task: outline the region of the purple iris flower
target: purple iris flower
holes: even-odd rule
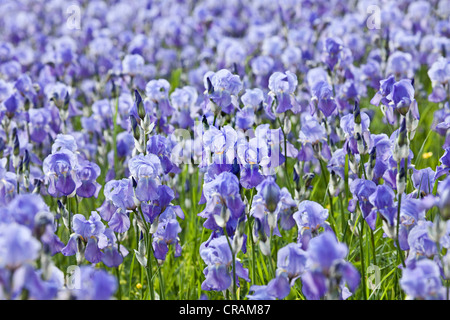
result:
[[[12,287],[11,299],[19,299],[21,294],[26,290],[28,300],[50,300],[56,298],[58,293],[64,288],[64,273],[55,266],[50,267],[46,274],[45,281],[44,279],[42,270],[35,270],[33,266],[28,264],[21,267],[14,272]]]
[[[377,215],[377,211],[373,210],[373,205],[369,200],[371,195],[377,190],[377,186],[373,181],[362,179],[354,179],[350,185],[350,190],[353,195],[358,199],[359,206],[364,218],[372,230],[375,230],[375,227]]]
[[[386,74],[393,74],[396,78],[405,77],[411,78],[414,73],[414,63],[412,55],[408,52],[396,51],[389,56],[386,67]]]
[[[395,77],[392,75],[385,79],[380,81],[380,88],[379,90],[374,96],[371,100],[370,103],[376,106],[378,106],[381,102],[382,104],[387,106],[389,104],[389,100],[386,98],[391,92],[393,88],[393,86],[395,82]]]
[[[61,108],[68,104],[68,99],[70,98],[71,92],[71,88],[70,88],[66,85],[60,82],[55,82],[57,83],[50,84],[46,86],[44,90],[48,100],[50,100],[59,108]]]
[[[238,75],[234,75],[229,71],[225,69],[222,69],[214,73],[207,73],[205,76],[205,88],[207,89],[208,97],[225,113],[229,114],[235,109],[235,105],[237,105],[237,101],[233,101],[233,97],[234,97],[243,89],[243,84]]]
[[[0,205],[4,206],[8,204],[11,200],[13,200],[16,195],[17,191],[16,189],[17,187],[17,177],[15,173],[8,171],[0,165]]]
[[[261,55],[251,60],[250,64],[252,71],[256,78],[255,81],[256,84],[261,87],[267,87],[268,83],[269,75],[273,72],[275,65],[274,59],[268,56]]]
[[[402,278],[400,280],[400,284],[402,288],[406,293],[410,299],[427,300],[438,300],[443,299],[442,290],[442,282],[439,267],[433,260],[424,259],[403,270]]]
[[[124,58],[122,62],[122,72],[131,76],[135,76],[140,74],[143,70],[145,62],[143,57],[141,55],[137,54],[129,54],[124,57]]]
[[[291,286],[293,286],[298,278],[306,271],[307,257],[307,253],[301,249],[301,245],[292,243],[278,250],[277,263],[276,278],[272,279],[266,286],[253,286],[249,289],[254,294],[247,296],[250,300],[265,300],[284,299],[290,292]]]
[[[383,134],[371,134],[369,140],[371,144],[370,145],[369,149],[372,150],[375,148],[376,156],[375,161],[375,165],[373,169],[373,176],[372,181],[377,183],[379,180],[389,168],[389,159],[392,155],[392,150],[391,143],[387,135]],[[366,170],[368,170],[369,164],[368,162],[366,165]]]
[[[294,213],[293,217],[298,227],[298,241],[302,246],[303,250],[307,250],[311,239],[319,234],[319,229],[322,227],[327,230],[329,230],[329,227],[326,221],[329,215],[327,209],[325,209],[319,204],[313,201],[305,200],[298,205],[298,211]]]
[[[281,237],[278,226],[278,224],[285,230],[289,230],[295,225],[294,214],[297,208],[297,203],[293,200],[289,191],[285,188],[280,189],[272,176],[267,176],[256,188],[258,193],[254,196],[250,213],[255,219],[254,231],[254,236],[260,240],[260,246],[265,250],[269,244],[265,242],[271,234]]]
[[[382,218],[388,222],[390,226],[394,226],[394,219],[396,219],[397,209],[394,203],[395,194],[393,190],[389,186],[385,185],[378,185],[373,193],[369,197],[370,202],[373,206],[372,210],[381,214]],[[372,215],[373,213],[369,214]]]
[[[211,291],[211,290],[218,291],[229,289],[232,284],[232,253],[226,238],[226,236],[220,236],[201,244],[200,249],[200,255],[207,266],[203,271],[206,278],[201,286],[202,290]],[[250,281],[247,268],[243,268],[241,261],[236,260],[235,267],[236,278],[241,278],[248,282]],[[237,286],[239,284],[238,279],[236,279]]]
[[[75,155],[70,151],[66,149],[61,149],[63,150],[51,154],[44,159],[43,164],[43,170],[46,177],[46,181],[49,183],[48,190],[49,194],[55,197],[62,195],[67,196],[73,196],[82,183],[77,176],[76,171],[78,168],[78,161]]]
[[[211,151],[214,155],[213,162],[219,164],[232,164],[235,157],[235,145],[237,141],[237,132],[229,125],[227,125],[218,130],[215,126],[210,126],[209,130],[204,133],[203,138],[204,147]]]
[[[147,153],[155,155],[159,158],[161,164],[162,170],[164,174],[173,173],[179,173],[180,169],[171,161],[173,148],[173,141],[170,140],[170,137],[168,138],[162,135],[155,135],[157,134],[151,136],[147,142]]]
[[[213,230],[218,229],[217,218],[213,216],[221,216],[224,224],[228,222],[227,226],[238,220],[244,214],[244,204],[241,198],[239,187],[239,181],[237,177],[230,172],[222,172],[211,181],[204,184],[203,187],[203,194],[206,204],[205,209],[198,215],[207,219],[204,224],[204,227]],[[228,209],[231,214],[228,218],[229,220],[223,217],[222,211]],[[231,235],[233,232],[229,232]]]
[[[32,231],[33,236],[40,240],[45,251],[53,255],[59,252],[64,245],[55,233],[56,229],[56,225],[54,223],[54,218],[48,207],[40,195],[21,193],[14,198],[4,209],[0,214],[0,223],[10,223],[14,222],[27,227]]]
[[[270,90],[269,94],[269,98],[267,104],[269,108],[270,108],[276,97],[276,106],[275,113],[283,113],[289,110],[293,109],[294,114],[298,112],[297,108],[298,104],[295,99],[294,92],[298,84],[297,76],[293,73],[289,71],[284,72],[286,73],[277,72],[273,73],[270,77],[268,86]]]
[[[436,167],[436,173],[434,177],[434,181],[435,180],[442,176],[450,173],[450,147],[449,147],[447,148],[446,148],[444,153],[443,156],[439,159],[441,165],[440,165]]]
[[[325,142],[327,137],[325,128],[316,119],[309,116],[306,116],[302,122],[301,130],[299,136],[299,140],[303,143],[307,143],[314,144],[321,143]]]
[[[337,105],[335,100],[333,96],[333,90],[331,86],[328,82],[324,81],[320,81],[315,83],[314,87],[311,88],[311,92],[312,98],[310,108],[311,106],[311,115],[316,111],[316,106],[323,113],[325,117],[331,116],[336,109]]]
[[[264,94],[262,90],[258,88],[254,88],[256,89],[246,89],[244,94],[241,96],[241,100],[244,105],[244,106],[248,106],[256,110],[264,100]]]
[[[408,262],[413,259],[415,260],[419,257],[424,257],[431,258],[435,256],[438,252],[436,244],[434,240],[430,237],[429,232],[433,224],[431,221],[421,220],[413,227],[407,236],[407,239],[410,250],[410,254],[408,258],[407,264],[409,264]]]
[[[117,135],[117,153],[119,158],[124,158],[131,155],[134,148],[134,139],[133,135],[128,132],[122,132]]]
[[[160,111],[163,117],[167,117],[172,115],[175,109],[171,105],[169,99],[169,94],[170,84],[167,80],[163,79],[159,79],[157,80],[152,80],[147,83],[145,89],[146,94],[147,98],[154,104],[156,109]]]
[[[442,102],[447,98],[448,94],[444,87],[445,83],[450,83],[450,60],[447,58],[441,57],[435,62],[434,62],[428,71],[428,75],[432,83],[433,88],[432,93],[428,96],[429,101],[437,103]]]
[[[31,79],[29,75],[25,74],[22,74],[17,80],[14,85],[14,88],[23,96],[33,103],[34,102],[37,95],[37,93],[34,87]]]
[[[342,179],[346,178],[345,177],[345,163],[346,153],[342,148],[334,151],[330,159],[327,164],[327,168],[329,172],[333,172]]]
[[[445,180],[439,182],[438,187],[438,191],[439,199],[437,200],[437,204],[440,209],[441,215],[447,219],[450,218],[450,176],[447,176]]]
[[[10,97],[3,102],[3,108],[5,113],[8,118],[12,119],[19,110],[20,105],[19,100],[14,93]]]
[[[49,110],[45,108],[35,109],[34,108],[29,110],[30,124],[30,138],[33,142],[42,143],[46,139],[50,132],[50,128],[49,125],[51,117]]]
[[[254,123],[255,119],[255,112],[253,108],[251,107],[245,107],[241,109],[239,109],[236,113],[236,125],[238,128],[246,130],[252,127]]]
[[[77,195],[81,197],[88,198],[94,196],[96,199],[98,196],[98,194],[101,188],[100,184],[95,181],[100,176],[101,170],[100,172],[100,167],[96,164],[92,162],[86,161],[79,161],[79,167],[77,173],[78,177],[81,182],[81,186],[77,188]]]
[[[412,179],[414,187],[422,194],[425,195],[430,194],[433,190],[435,179],[435,173],[432,169],[428,167],[428,168],[417,170],[414,167],[413,170]]]
[[[95,268],[92,266],[80,266],[80,272],[81,280],[80,287],[68,290],[68,294],[70,298],[78,300],[107,300],[111,299],[113,295],[116,291],[118,287],[117,281],[115,277],[104,270]]]
[[[269,158],[268,159],[269,149],[265,141],[256,137],[248,141],[245,139],[240,139],[237,144],[237,155],[241,166],[240,177],[240,182],[243,187],[247,189],[253,188],[260,184],[263,181],[264,177],[260,172],[260,165],[268,164]]]
[[[70,135],[58,134],[52,145],[52,153],[55,153],[64,149],[66,149],[72,152],[73,153],[75,153],[78,149],[77,143],[74,136]]]
[[[345,244],[338,243],[335,236],[332,232],[325,232],[310,241],[308,251],[307,249],[309,269],[301,277],[303,286],[302,291],[306,298],[312,300],[318,300],[326,294],[331,294],[333,299],[341,299],[345,298],[344,294],[345,292],[344,285],[346,282],[352,292],[357,289],[361,279],[359,273],[351,263],[345,261],[344,258],[347,256],[348,250]]]
[[[14,223],[0,224],[0,268],[7,268],[13,270],[24,264],[31,263],[38,258],[41,245],[37,239],[33,237],[31,230],[25,226],[12,222]]]
[[[340,56],[341,50],[342,52],[343,47],[340,40],[337,41],[331,38],[327,38],[324,42],[322,56],[322,61],[332,70],[334,69],[335,65],[339,62]]]
[[[407,79],[403,79],[393,84],[392,91],[385,98],[390,101],[390,104],[402,114],[405,115],[410,110],[415,119],[419,120],[420,117],[417,102],[414,97],[414,88],[411,80]]]
[[[122,245],[119,246],[117,242],[117,237],[112,229],[106,228],[103,234],[107,237],[107,242],[106,246],[102,248],[102,261],[106,266],[111,268],[113,267],[117,267],[122,263],[125,256],[129,253],[127,249]]]
[[[196,112],[199,112],[195,106],[198,96],[197,90],[191,86],[186,86],[180,89],[176,88],[170,96],[171,102],[174,107],[177,111],[178,115],[174,116],[172,120],[176,122],[180,128],[186,129],[191,128],[194,124],[194,116]]]
[[[280,146],[284,140],[283,132],[282,132],[281,128],[275,129],[270,129],[270,124],[260,124],[255,130],[255,136],[257,140],[257,145],[260,150],[264,156],[265,152],[264,150],[267,146],[268,153],[266,159],[265,155],[260,163],[264,175],[275,175],[275,168],[283,164],[285,160],[285,157]],[[289,148],[288,149],[288,156],[294,156],[291,154],[289,154]]]
[[[136,196],[140,201],[144,201],[155,200],[157,197],[157,187],[160,183],[159,180],[159,176],[161,172],[161,163],[159,159],[156,155],[152,154],[146,155],[138,155],[130,159],[128,163],[130,172],[132,176],[136,179],[137,183],[136,190]]]
[[[94,264],[100,262],[103,254],[100,250],[106,247],[108,241],[106,236],[104,235],[105,227],[98,212],[93,211],[88,221],[82,214],[75,214],[73,217],[73,229],[75,233],[72,234],[66,246],[61,251],[62,254],[66,256],[71,256],[76,254],[80,249],[78,242],[80,238],[85,246],[84,252],[84,256],[86,260]]]
[[[279,203],[277,207],[279,224],[280,224],[281,228],[285,230],[289,230],[293,228],[296,223],[294,218],[294,214],[297,210],[297,202],[293,199],[291,194],[286,187],[282,187],[280,194]]]
[[[98,210],[103,219],[108,222],[109,227],[116,232],[122,233],[128,230],[130,226],[130,221],[127,212],[129,210],[134,210],[139,202],[139,200],[135,198],[133,186],[131,179],[123,179],[121,180],[111,180],[106,183],[104,189],[105,200],[101,207]]]
[[[153,244],[154,254],[156,259],[164,261],[169,250],[168,245],[175,245],[175,257],[179,257],[181,254],[181,247],[179,243],[179,239],[178,235],[181,231],[181,228],[177,220],[177,214],[172,207],[167,207],[165,211],[159,216],[158,226],[156,231],[153,235]]]

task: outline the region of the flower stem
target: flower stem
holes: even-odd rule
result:
[[[228,244],[232,255],[232,259],[233,281],[233,296],[232,294],[233,300],[237,300],[237,296],[236,294],[237,290],[236,281],[236,275],[235,260],[235,256],[233,252],[233,250],[226,228],[223,228],[223,229],[225,233]]]
[[[360,239],[359,243],[360,249],[361,271],[362,277],[362,287],[364,300],[367,300],[366,282],[365,269],[365,260],[363,246],[363,242],[364,224],[364,220],[362,215],[361,213],[361,218],[360,223],[361,229],[359,233],[360,235]]]

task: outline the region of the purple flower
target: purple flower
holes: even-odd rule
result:
[[[79,238],[85,245],[84,255],[87,261],[94,263],[101,262],[103,254],[100,250],[107,246],[107,237],[104,235],[105,227],[101,220],[100,216],[97,212],[93,211],[88,221],[82,214],[75,214],[73,217],[73,229],[75,233],[71,236],[66,246],[61,251],[62,255],[69,256],[76,254],[80,248],[77,243]]]
[[[270,77],[268,86],[270,90],[269,94],[268,107],[270,108],[273,102],[273,99],[276,98],[276,106],[275,113],[283,113],[298,106],[298,104],[295,100],[294,92],[298,84],[297,78],[295,74],[289,71],[284,72],[286,73],[277,72],[273,73]],[[296,108],[294,111],[297,112]]]
[[[123,179],[121,180],[113,180],[109,181],[105,184],[104,189],[105,200],[110,201],[116,208],[120,208],[124,210],[133,210],[136,206],[134,195],[133,186],[131,179]],[[109,221],[109,218],[104,220]]]
[[[325,117],[329,117],[336,110],[337,106],[336,102],[333,96],[333,91],[331,86],[328,82],[324,81],[320,81],[315,83],[314,87],[311,88],[311,93],[312,97],[311,104],[311,115],[316,111],[315,106],[323,113]],[[315,104],[314,106],[313,101]]]
[[[39,250],[41,249],[41,245],[38,240],[33,237],[31,230],[24,226],[14,223],[8,224],[0,224],[0,268],[4,268],[15,269],[24,264],[33,262],[39,255]]]
[[[57,294],[64,288],[64,273],[55,266],[50,267],[44,280],[42,270],[36,270],[30,265],[24,265],[15,271],[12,279],[13,281],[11,299],[19,299],[21,294],[26,290],[27,292],[27,298],[30,300],[48,300],[56,298]]]
[[[13,200],[16,195],[17,191],[16,189],[17,187],[17,177],[15,173],[8,171],[0,165],[0,205],[4,206],[8,204],[11,200]]]
[[[432,169],[428,167],[428,168],[417,170],[413,167],[413,172],[412,179],[414,187],[422,194],[425,195],[430,194],[433,190],[435,179],[435,173]]]
[[[335,236],[332,232],[325,232],[311,240],[307,252],[309,269],[301,277],[303,285],[302,289],[303,293],[307,299],[317,300],[329,293],[332,299],[344,299],[348,296],[344,284],[346,283],[352,291],[356,290],[361,280],[359,273],[351,263],[345,261],[344,258],[347,256],[348,250],[345,244],[338,243]]]
[[[301,246],[297,244],[292,243],[280,249],[278,253],[277,264],[276,277],[269,282],[267,286],[253,286],[249,289],[255,294],[247,296],[250,300],[265,300],[284,299],[290,292],[290,288],[294,285],[296,280],[306,271],[307,253],[301,249]]]
[[[178,123],[179,127],[184,129],[192,127],[194,124],[194,112],[196,112],[195,104],[196,104],[198,96],[197,91],[194,87],[190,86],[186,86],[180,89],[176,88],[170,96],[171,102],[174,107],[178,112],[178,116],[174,116],[176,123]]]
[[[215,231],[219,227],[224,227],[227,222],[231,225],[232,221],[236,221],[244,214],[244,204],[241,199],[239,187],[239,182],[236,176],[229,172],[222,172],[211,181],[204,184],[203,187],[203,196],[206,202],[206,208],[198,215],[207,219],[204,224],[204,227]],[[225,211],[229,210],[231,215],[228,217],[223,215],[223,211]],[[216,223],[221,221],[220,226]],[[233,232],[229,232],[230,235]]]
[[[391,92],[393,88],[393,86],[395,82],[395,77],[392,75],[385,79],[380,81],[380,88],[379,90],[374,96],[371,100],[370,103],[377,106],[381,103],[387,106],[389,104],[389,100],[386,98]]]
[[[96,198],[98,197],[98,194],[101,188],[100,184],[95,181],[100,176],[101,170],[100,172],[100,167],[96,164],[92,162],[86,161],[79,161],[79,168],[77,172],[78,177],[81,182],[81,186],[77,188],[77,195],[85,198],[89,198],[93,196]]]
[[[225,113],[230,114],[234,109],[238,101],[233,101],[232,97],[237,95],[242,89],[243,85],[238,75],[234,75],[229,71],[225,69],[222,69],[214,73],[207,73],[205,76],[205,88],[207,89],[208,97]]]
[[[324,42],[322,56],[322,61],[331,69],[329,70],[333,70],[335,66],[338,62],[340,58],[340,54],[343,48],[342,44],[341,44],[340,40],[337,41],[331,38],[327,38]]]
[[[310,241],[313,237],[318,235],[319,229],[321,227],[328,229],[326,225],[326,220],[329,216],[327,208],[326,210],[319,204],[313,201],[305,200],[298,205],[298,211],[294,213],[293,217],[298,227],[298,243],[301,243],[304,250],[308,249]]]
[[[173,173],[177,173],[181,170],[171,161],[173,149],[173,141],[166,137],[162,135],[155,135],[157,134],[151,136],[147,142],[147,152],[151,154],[155,155],[159,158],[162,168],[163,174]]]
[[[137,54],[129,54],[124,57],[124,58],[122,62],[122,72],[129,75],[134,76],[139,75],[142,71],[145,63],[144,59],[141,55]]]
[[[137,182],[136,191],[136,196],[140,201],[144,201],[155,200],[157,197],[157,186],[160,184],[159,179],[159,175],[161,172],[161,163],[159,159],[156,155],[152,154],[146,155],[138,155],[130,159],[128,164],[131,175],[135,178]]]
[[[175,245],[175,257],[179,257],[181,254],[181,247],[179,244],[179,240],[178,235],[181,231],[181,227],[176,219],[178,215],[172,207],[167,207],[165,211],[159,216],[158,226],[156,231],[153,235],[153,246],[155,258],[159,260],[165,260],[169,245]]]
[[[232,273],[230,269],[232,269],[232,253],[227,241],[226,236],[220,236],[201,244],[200,249],[200,255],[207,266],[203,271],[206,278],[201,286],[202,290],[207,290],[222,291],[230,288],[232,284]],[[236,276],[243,279],[248,282],[251,280],[248,277],[248,270],[243,267],[240,261],[236,261]],[[237,285],[239,285],[239,283],[236,278]]]
[[[445,219],[449,219],[450,217],[450,176],[447,176],[447,178],[439,183],[438,186],[438,192],[439,198],[437,201],[437,205],[440,209],[441,214]]]
[[[71,298],[79,300],[107,300],[111,299],[113,294],[117,291],[118,285],[116,278],[112,275],[111,275],[106,271],[101,269],[97,269],[92,266],[80,266],[80,273],[81,279],[78,289],[76,286],[74,289],[68,290],[68,294],[69,294]]]
[[[70,135],[58,134],[52,145],[52,153],[55,153],[64,149],[66,149],[72,152],[73,153],[75,153],[78,149],[77,143],[74,136]]]
[[[157,80],[152,80],[147,83],[145,89],[147,99],[151,101],[160,112],[163,117],[167,117],[172,115],[175,109],[171,105],[169,99],[169,93],[170,85],[168,81],[164,79],[159,79]]]
[[[450,82],[450,61],[448,58],[440,57],[437,61],[433,63],[431,67],[428,71],[428,75],[432,83],[433,89],[432,93],[428,97],[429,101],[437,103],[445,101],[448,95],[445,89],[444,84]]]
[[[370,202],[373,206],[372,210],[380,213],[383,219],[387,221],[390,226],[394,226],[394,219],[396,219],[397,209],[394,203],[395,194],[393,190],[389,186],[385,185],[379,185],[373,193],[369,197]]]
[[[30,139],[37,143],[42,143],[46,139],[50,132],[49,124],[51,119],[51,114],[48,109],[44,108],[38,109],[29,109],[30,125]]]
[[[48,190],[49,194],[55,197],[60,195],[69,196],[73,196],[75,193],[77,188],[82,184],[77,175],[76,172],[78,165],[77,157],[70,151],[66,149],[61,149],[61,150],[46,157],[43,162],[43,170],[46,177],[46,181],[49,183]]]
[[[231,126],[227,125],[218,130],[216,127],[212,126],[204,133],[203,138],[204,147],[211,151],[214,155],[214,159],[213,162],[219,164],[232,164],[235,157],[235,150],[234,148],[237,141],[237,133]]]
[[[414,97],[414,88],[411,81],[408,79],[403,79],[393,84],[392,91],[385,98],[390,101],[394,108],[398,110],[401,114],[406,115],[407,111],[411,111],[414,117],[418,120],[420,119],[419,112],[417,102]]]
[[[427,259],[423,259],[411,266],[403,270],[402,278],[400,280],[400,284],[402,288],[411,299],[428,300],[439,300],[443,298],[441,290],[442,288],[441,274],[438,266],[435,262]]]
[[[377,186],[373,181],[362,179],[354,179],[350,185],[350,190],[354,196],[358,199],[360,209],[362,213],[364,218],[372,230],[375,230],[375,226],[377,215],[376,210],[372,210],[374,205],[369,200],[371,195],[377,190]]]

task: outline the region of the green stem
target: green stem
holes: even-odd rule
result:
[[[365,269],[365,262],[363,246],[363,242],[364,224],[364,220],[361,214],[360,227],[361,225],[360,235],[360,239],[359,243],[360,249],[361,272],[362,276],[362,287],[364,300],[367,300],[366,282]]]
[[[375,242],[374,237],[374,233],[372,229],[370,228],[369,227],[371,237],[372,251],[374,264],[377,265],[376,254]]]
[[[236,270],[235,265],[236,267],[235,260],[235,255],[234,255],[232,247],[226,228],[223,228],[227,241],[228,244],[232,255],[232,260],[233,286],[233,300],[237,300],[237,296],[236,294],[237,290],[236,281]]]
[[[122,295],[120,281],[120,276],[119,267],[116,267],[115,270],[118,283],[118,300],[122,300]]]

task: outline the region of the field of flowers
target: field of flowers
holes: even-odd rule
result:
[[[367,0],[228,0],[146,0],[126,1],[0,0],[0,36],[0,300],[109,300],[406,300],[450,300],[450,0]]]

